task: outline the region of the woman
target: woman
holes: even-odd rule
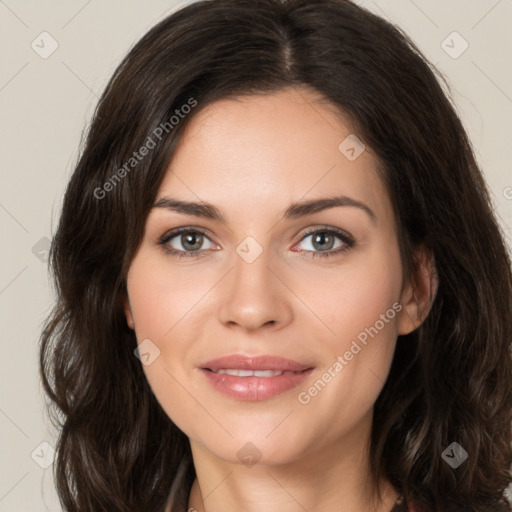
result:
[[[57,490],[66,511],[262,511],[473,511],[510,510],[503,495],[511,480],[511,383],[512,280],[510,262],[483,179],[462,125],[426,61],[406,36],[385,21],[347,0],[217,0],[194,3],[174,13],[149,31],[120,64],[99,102],[81,157],[69,184],[50,256],[59,298],[41,338],[41,376],[61,427],[56,464]]]

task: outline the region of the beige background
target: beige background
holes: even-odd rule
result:
[[[51,457],[47,444],[55,446],[55,439],[44,411],[38,376],[37,347],[42,321],[49,311],[53,298],[44,261],[45,250],[55,228],[65,186],[77,156],[82,131],[108,78],[131,45],[159,20],[185,2],[126,0],[122,2],[91,0],[0,0],[1,38],[0,105],[2,113],[0,220],[4,250],[0,252],[0,308],[3,331],[2,344],[0,418],[0,512],[60,511],[51,475]],[[512,0],[367,0],[361,3],[403,28],[446,76],[452,88],[454,100],[467,128],[493,194],[495,206],[510,245],[512,237],[512,181],[510,149],[512,138],[512,75],[511,42]],[[39,35],[45,31],[59,44],[57,50],[45,60],[31,46],[33,40],[39,52],[51,49],[51,38]],[[458,58],[450,57],[463,50],[464,40],[470,45]],[[463,37],[449,36],[455,30]]]

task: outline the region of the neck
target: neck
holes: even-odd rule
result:
[[[334,444],[316,451],[312,450],[303,453],[300,458],[285,464],[258,464],[247,466],[220,459],[200,445],[191,441],[191,446],[197,477],[192,487],[187,510],[202,512],[233,512],[243,510],[247,512],[259,512],[263,509],[267,512],[296,512],[300,510],[331,512],[390,512],[397,498],[397,493],[390,483],[385,480],[377,483],[371,481],[368,460],[368,443],[361,443],[361,430]],[[369,427],[365,431],[369,440]]]

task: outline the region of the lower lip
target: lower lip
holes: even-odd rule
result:
[[[296,373],[271,377],[241,377],[216,373],[206,369],[201,369],[201,371],[206,377],[211,385],[218,391],[229,397],[240,400],[255,401],[259,401],[269,399],[298,386],[310,375],[313,370],[311,369]]]

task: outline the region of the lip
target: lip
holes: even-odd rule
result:
[[[308,377],[313,370],[312,366],[299,363],[295,361],[278,356],[267,355],[263,356],[246,356],[238,354],[233,354],[205,362],[200,365],[200,370],[212,387],[224,395],[238,400],[257,401],[269,399],[298,386]],[[237,369],[257,371],[268,370],[286,372],[286,374],[268,377],[247,376],[243,377],[214,372],[222,369],[231,370]]]
[[[250,356],[245,356],[241,354],[233,354],[211,360],[201,364],[199,368],[209,369],[215,371],[221,369],[243,369],[257,371],[265,370],[282,371],[287,371],[300,372],[312,368],[312,366],[301,364],[293,360],[277,356],[270,355]]]

